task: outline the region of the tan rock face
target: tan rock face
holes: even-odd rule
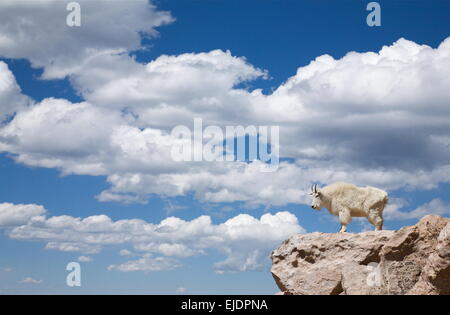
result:
[[[328,234],[324,233],[314,233],[302,235],[295,235],[285,241],[271,254],[272,264],[272,274],[280,290],[285,294],[315,295],[360,294],[450,294],[450,220],[437,216],[430,215],[425,217],[416,225],[405,227],[397,231],[389,231],[367,232],[357,234],[347,233]]]

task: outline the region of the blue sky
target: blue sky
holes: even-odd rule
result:
[[[294,232],[336,232],[340,224],[325,211],[313,212],[306,194],[312,183],[327,184],[339,179],[386,189],[392,198],[384,226],[390,230],[413,224],[423,215],[431,213],[450,216],[448,147],[450,143],[448,74],[450,69],[450,44],[442,44],[450,35],[450,3],[446,1],[397,0],[379,1],[382,9],[382,27],[367,27],[367,1],[215,0],[153,1],[154,7],[141,0],[115,5],[106,10],[104,0],[82,3],[82,26],[76,30],[65,26],[65,1],[38,0],[18,8],[11,4],[0,4],[0,44],[0,79],[0,118],[7,118],[0,128],[0,247],[0,293],[153,293],[174,294],[180,291],[195,294],[272,294],[278,291],[270,273],[269,251]],[[280,125],[280,155],[286,161],[274,174],[261,174],[245,163],[230,167],[219,164],[178,164],[167,161],[165,137],[176,124],[191,125],[193,117],[202,117],[206,123],[220,125]],[[82,262],[82,288],[66,287],[66,265],[82,256],[90,257],[91,262]],[[355,220],[348,228],[352,233],[372,228],[363,220]],[[135,228],[119,227],[113,221],[141,219]],[[139,240],[141,227],[152,231],[144,241]],[[184,220],[172,225],[161,222],[172,216]],[[92,223],[77,220],[106,214]],[[20,14],[29,25],[9,20]],[[175,229],[166,235],[157,234],[168,226]],[[24,218],[12,220],[6,216],[16,213]],[[194,221],[208,215],[212,221]],[[91,241],[103,233],[104,240]],[[37,283],[23,283],[29,277]],[[7,29],[7,21],[17,26]],[[326,54],[331,58],[315,59]]]

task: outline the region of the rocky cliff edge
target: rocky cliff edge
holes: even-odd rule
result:
[[[408,226],[396,231],[378,231],[355,234],[351,233],[314,233],[292,236],[271,254],[272,264],[271,272],[283,295],[340,295],[371,294],[375,295],[390,294],[400,295],[409,294],[419,294],[450,295],[450,219],[428,214],[413,226]]]

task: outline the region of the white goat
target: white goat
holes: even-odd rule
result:
[[[346,232],[347,226],[351,221],[353,217],[367,217],[369,222],[375,226],[375,230],[382,230],[383,222],[383,212],[385,207],[388,202],[388,194],[383,190],[369,186],[362,188],[349,183],[337,182],[321,189],[314,185],[311,189],[311,194],[313,198],[311,207],[316,210],[320,210],[325,207],[333,215],[338,216],[342,226],[339,232]]]

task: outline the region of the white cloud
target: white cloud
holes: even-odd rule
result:
[[[92,65],[72,78],[77,88],[89,99],[89,103],[72,104],[64,100],[47,99],[29,109],[21,111],[9,124],[0,130],[0,150],[14,154],[17,161],[27,165],[58,168],[65,174],[106,175],[112,187],[97,196],[98,200],[131,203],[145,203],[148,197],[154,194],[171,197],[194,193],[197,199],[208,202],[225,202],[242,201],[250,205],[266,204],[309,203],[306,191],[312,182],[329,183],[340,179],[364,185],[368,184],[387,189],[431,189],[450,180],[450,130],[446,102],[450,97],[446,84],[450,70],[450,38],[434,49],[402,39],[376,53],[350,53],[337,61],[328,55],[319,57],[309,65],[299,69],[297,74],[269,95],[236,89],[236,84],[265,74],[243,60],[223,51],[160,57],[146,65],[139,64],[127,56],[109,56],[105,64]],[[195,115],[201,115],[206,123],[230,124],[280,124],[282,156],[295,159],[294,163],[282,163],[277,172],[268,174],[259,172],[258,163],[176,163],[170,157],[170,146],[177,141],[168,134],[169,127],[176,123],[191,124]],[[108,59],[118,66],[111,68]],[[114,94],[120,90],[121,96]]]
[[[193,115],[212,115],[222,122],[223,116],[236,115],[237,108],[230,108],[232,104],[224,104],[224,100],[233,100],[233,93],[240,93],[246,94],[245,90],[232,89],[240,83],[267,76],[265,71],[256,68],[247,62],[245,58],[232,56],[230,51],[214,50],[209,52],[197,53],[187,53],[174,56],[163,55],[146,64],[140,64],[127,56],[112,56],[95,60],[81,72],[71,78],[79,92],[91,103],[108,107],[125,108],[131,109],[143,116],[142,123],[151,126],[170,126],[190,120]],[[149,117],[154,114],[158,115],[157,119]],[[246,110],[242,105],[239,109]],[[116,65],[112,70],[111,64]]]
[[[284,137],[289,142],[284,144],[284,154],[302,159],[321,160],[339,164],[377,168],[408,170],[427,170],[446,165],[450,154],[444,140],[449,134],[449,110],[447,105],[450,95],[445,83],[449,81],[450,65],[450,38],[442,42],[437,49],[402,39],[376,53],[371,52],[363,53],[350,52],[344,57],[337,60],[329,56],[319,56],[307,66],[298,69],[297,74],[276,90],[270,97],[280,113],[287,113],[296,125],[286,132],[297,137]],[[277,114],[272,110],[271,115]]]
[[[0,60],[0,127],[4,120],[18,111],[25,108],[32,103],[31,99],[23,95],[19,86],[13,74],[9,69],[8,65]]]
[[[408,204],[403,200],[397,200],[387,207],[386,212],[387,216],[385,217],[391,220],[398,220],[419,219],[427,215],[432,214],[438,215],[446,217],[450,217],[450,203],[444,201],[438,198],[436,198],[427,203],[424,204],[411,211],[401,211],[401,208],[406,206]]]
[[[92,262],[93,261],[92,257],[86,256],[81,256],[76,259],[80,262],[84,262],[84,263],[88,262]]]
[[[50,0],[18,1],[2,0],[0,6],[0,56],[17,59],[24,58],[29,60],[34,67],[43,67],[45,71],[43,77],[47,79],[61,78],[65,76],[76,72],[92,58],[141,49],[141,35],[152,37],[158,34],[154,28],[174,21],[168,12],[159,11],[147,0],[119,1],[99,0],[76,0],[81,6],[81,27],[67,27],[66,22],[66,17],[69,13],[65,8],[70,1]]]
[[[136,271],[155,272],[161,271],[172,270],[178,268],[182,266],[178,261],[172,258],[164,257],[153,257],[149,254],[145,254],[143,257],[137,260],[129,261],[119,265],[112,265],[108,266],[107,270],[116,270],[124,272]]]
[[[130,256],[134,254],[129,250],[125,249],[121,249],[123,250],[120,250],[119,255],[122,256]]]
[[[23,205],[25,204],[19,204],[17,205],[9,203],[0,203],[0,227],[5,226],[15,226],[20,225],[27,224],[32,218],[44,215],[46,211],[42,206],[31,204]]]
[[[24,278],[24,279],[20,281],[20,283],[29,284],[39,284],[43,283],[43,280],[37,280],[30,277],[28,277]]]
[[[181,92],[185,98],[192,101],[181,104],[161,97],[164,106],[154,109],[141,109],[142,104],[128,97],[126,104],[139,114],[139,124],[146,125],[162,124],[161,129],[173,123],[173,113],[166,110],[172,106],[185,111],[180,120],[189,125],[196,113],[196,106],[200,106],[205,120],[220,124],[232,121],[236,124],[256,123],[281,124],[281,151],[283,156],[296,158],[296,164],[285,164],[274,174],[265,175],[254,171],[256,164],[228,166],[202,166],[203,171],[191,170],[185,166],[182,172],[160,174],[140,172],[132,172],[124,176],[110,175],[107,180],[113,185],[111,193],[176,195],[194,192],[199,200],[213,202],[245,201],[249,203],[266,204],[305,203],[304,190],[313,182],[329,183],[336,180],[345,180],[364,185],[369,184],[388,189],[408,188],[417,189],[433,189],[438,184],[450,181],[449,147],[450,131],[446,105],[450,95],[447,86],[450,70],[450,38],[435,49],[402,39],[392,45],[384,47],[379,53],[350,53],[338,61],[329,56],[321,56],[307,66],[298,69],[298,73],[270,95],[265,96],[257,91],[234,90],[230,84],[224,86],[224,92],[216,91],[214,101],[203,109],[201,100],[205,92],[189,96]],[[134,84],[135,94],[152,95],[151,87],[143,89]],[[233,114],[239,113],[239,117],[224,115],[223,108],[231,109]],[[121,76],[117,75],[107,84],[119,84]],[[174,79],[174,87],[184,85]],[[146,118],[145,111],[151,111],[151,115]],[[93,101],[102,103],[101,96]]]
[[[168,217],[157,224],[149,223],[139,219],[133,219],[113,221],[106,215],[91,216],[86,218],[76,218],[66,215],[50,217],[39,216],[29,218],[28,222],[18,222],[17,226],[9,228],[6,232],[10,238],[18,240],[25,240],[46,242],[46,249],[89,254],[99,253],[105,246],[124,245],[130,245],[143,256],[139,259],[116,265],[109,268],[122,271],[141,270],[153,271],[180,266],[179,259],[195,255],[207,255],[210,250],[217,251],[225,256],[225,261],[215,265],[216,271],[221,272],[237,270],[243,271],[260,269],[264,265],[271,250],[283,240],[294,234],[305,232],[294,215],[288,212],[279,212],[275,214],[266,213],[258,219],[246,214],[238,215],[220,224],[213,224],[210,216],[201,216],[190,221],[186,221],[175,217]],[[119,255],[126,256],[133,254],[128,250],[122,250]],[[162,258],[146,255],[148,254],[158,254]]]
[[[88,254],[98,254],[101,250],[101,246],[98,245],[86,244],[79,242],[51,242],[51,241],[46,244],[45,249],[50,250],[56,250],[66,252],[80,252]],[[33,238],[33,235],[26,236],[22,234],[18,239],[29,239],[29,237]],[[39,236],[35,235],[35,237],[40,238],[45,237],[45,234],[40,234]]]
[[[18,160],[29,165],[44,167],[64,167],[67,172],[87,173],[92,175],[104,172],[104,168],[100,161],[102,154],[108,154],[108,145],[111,129],[115,126],[120,126],[121,118],[118,113],[96,108],[86,103],[73,104],[65,100],[57,99],[46,99],[40,103],[28,109],[17,114],[13,121],[3,128],[0,133],[0,150],[7,151],[18,154]],[[85,163],[76,162],[84,158]]]
[[[137,251],[148,251],[152,252],[159,253],[165,256],[186,257],[192,256],[199,253],[204,252],[199,250],[198,251],[191,249],[187,245],[178,243],[171,243],[173,244],[165,243],[160,244],[151,242],[149,243],[142,244],[137,244],[134,246]]]

